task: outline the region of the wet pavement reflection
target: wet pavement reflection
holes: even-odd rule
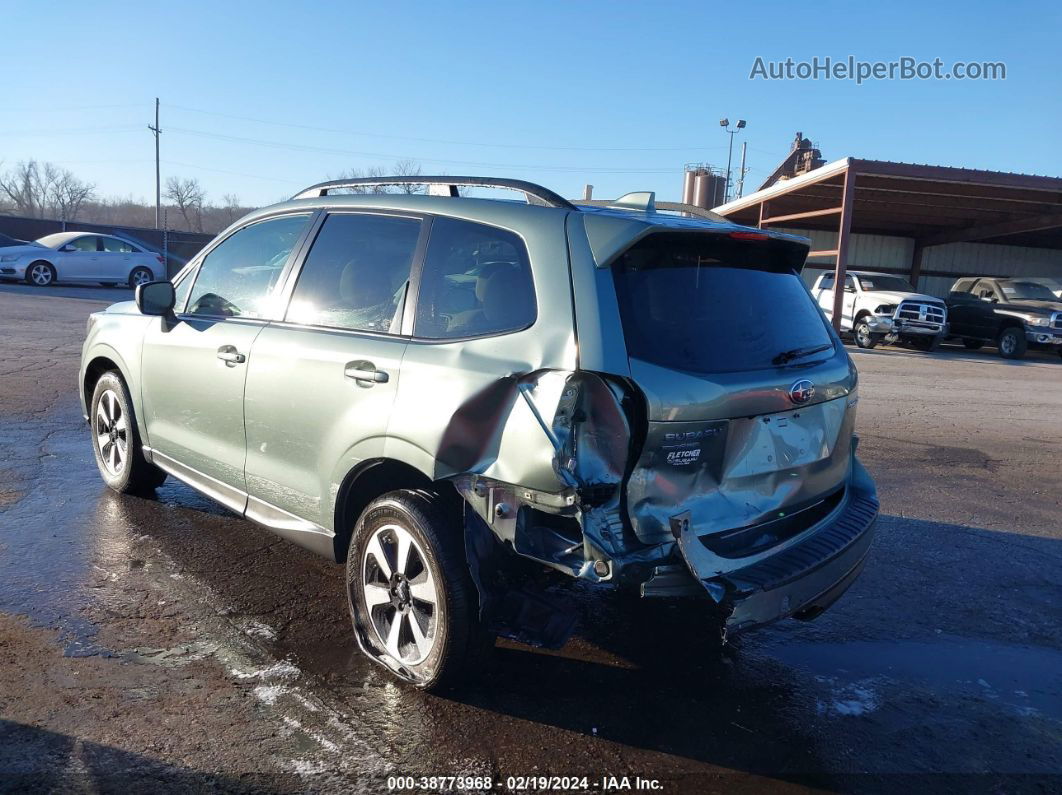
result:
[[[787,622],[716,648],[699,611],[684,604],[650,602],[564,585],[581,614],[580,634],[558,654],[500,642],[491,668],[477,684],[447,698],[428,696],[398,684],[355,651],[340,585],[342,569],[270,535],[171,479],[152,499],[117,496],[101,486],[76,409],[68,404],[42,419],[0,426],[4,449],[23,451],[11,464],[22,494],[6,507],[0,564],[0,609],[61,629],[67,655],[129,655],[97,643],[99,616],[137,616],[138,604],[159,595],[121,585],[128,572],[155,571],[155,582],[183,588],[178,610],[221,617],[229,629],[297,671],[300,684],[346,718],[346,731],[398,771],[486,771],[499,776],[540,772],[653,774],[675,784],[736,774],[752,788],[760,779],[875,789],[875,774],[943,769],[974,774],[982,769],[1048,772],[1058,770],[1057,742],[1062,721],[1062,654],[1041,610],[1060,616],[1059,574],[1039,576],[1038,603],[1020,599],[1031,559],[1059,561],[1060,541],[1026,538],[884,517],[868,573],[836,608],[811,625]],[[932,561],[907,544],[931,532],[950,541],[950,560],[974,565],[964,572],[933,572],[941,605],[906,598]],[[281,683],[256,688],[259,698],[282,711],[294,692]],[[990,635],[1005,600],[1007,638]],[[208,636],[207,656],[232,641]],[[982,748],[984,733],[1000,734],[995,750]],[[984,555],[1003,543],[1008,555]]]

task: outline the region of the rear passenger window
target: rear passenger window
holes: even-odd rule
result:
[[[232,234],[208,253],[200,266],[185,313],[206,316],[260,318],[269,315],[268,302],[273,288],[308,221],[308,214],[268,219],[245,227]]]
[[[432,225],[418,297],[414,334],[421,338],[444,339],[497,334],[526,328],[536,320],[536,301],[527,251],[523,242],[515,233],[476,223],[446,218],[436,218]]]
[[[396,333],[400,330],[403,301],[421,228],[421,220],[374,214],[335,214],[327,217],[304,263],[285,319],[290,322],[354,330]]]

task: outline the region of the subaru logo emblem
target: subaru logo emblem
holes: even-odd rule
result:
[[[811,400],[815,393],[815,388],[813,383],[809,380],[804,379],[797,381],[791,385],[788,391],[788,396],[791,401],[796,404],[804,404]]]

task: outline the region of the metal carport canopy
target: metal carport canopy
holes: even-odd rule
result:
[[[760,227],[775,225],[838,231],[837,249],[811,252],[810,257],[835,257],[836,284],[843,284],[850,235],[854,232],[914,238],[914,245],[909,277],[917,284],[924,249],[930,246],[971,241],[1062,249],[1062,178],[885,161],[844,158],[792,179],[778,182],[756,192],[717,207],[713,210],[735,222]],[[840,323],[842,291],[835,291],[834,326]]]

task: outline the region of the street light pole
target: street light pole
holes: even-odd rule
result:
[[[723,118],[719,122],[724,131],[729,134],[728,161],[726,173],[726,188],[724,197],[725,201],[729,201],[731,193],[731,178],[733,137],[746,126],[746,120],[739,119],[734,130],[731,130],[729,126],[730,123],[728,118]]]

